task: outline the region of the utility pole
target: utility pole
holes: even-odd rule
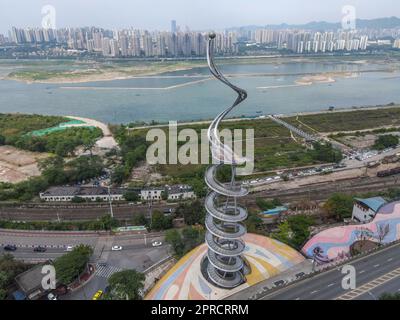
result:
[[[114,216],[112,204],[111,195],[110,187],[108,184],[108,195],[110,208],[110,212],[111,218],[115,219],[114,218]]]
[[[150,222],[150,226],[152,226],[152,221],[153,223],[152,216],[152,197],[150,194],[150,198],[148,194],[149,199],[148,204],[149,210]]]

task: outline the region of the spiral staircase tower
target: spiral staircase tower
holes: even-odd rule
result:
[[[247,233],[246,228],[242,222],[247,218],[247,212],[245,208],[237,204],[237,198],[248,195],[248,191],[235,181],[236,167],[244,163],[245,159],[237,156],[229,145],[223,144],[220,140],[218,128],[221,122],[233,109],[247,98],[246,91],[230,83],[218,69],[214,63],[214,48],[215,34],[210,32],[207,49],[207,59],[209,68],[214,77],[235,91],[238,96],[233,105],[222,112],[213,120],[208,130],[208,138],[211,145],[211,151],[214,164],[207,169],[205,175],[205,181],[210,190],[205,201],[205,207],[207,212],[205,224],[207,229],[205,240],[208,248],[204,270],[209,281],[218,286],[227,289],[232,289],[245,282],[244,272],[245,264],[242,255],[245,249],[245,243],[240,239]],[[231,165],[231,183],[221,183],[217,178],[217,171],[223,165]]]

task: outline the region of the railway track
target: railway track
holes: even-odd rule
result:
[[[354,194],[373,191],[381,191],[400,186],[400,176],[392,176],[394,177],[382,178],[359,178],[351,180],[332,182],[306,186],[294,189],[286,190],[281,190],[263,191],[251,194],[249,197],[254,199],[259,197],[274,198],[278,198],[282,201],[314,200],[319,201],[327,199],[332,193],[339,193]]]
[[[354,194],[375,191],[381,191],[396,187],[400,187],[400,176],[393,176],[384,178],[360,178],[349,180],[333,182],[329,182],[315,185],[304,186],[299,188],[286,190],[270,190],[249,194],[246,198],[246,204],[250,204],[255,203],[256,198],[278,198],[284,202],[300,201],[302,200],[323,201],[327,199],[331,194],[340,192],[341,193]],[[94,220],[110,212],[108,207],[89,206],[73,208],[69,208],[64,205],[51,205],[42,207],[18,207],[14,206],[6,207],[0,207],[0,220],[31,221],[57,221],[58,217],[62,221],[77,221]],[[148,205],[140,205],[138,206],[117,206],[113,207],[115,217],[120,220],[131,220],[135,214],[148,213]],[[154,204],[153,211],[157,210],[162,211],[167,208],[172,208],[177,206],[172,204]]]

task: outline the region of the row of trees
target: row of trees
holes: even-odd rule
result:
[[[58,185],[68,183],[76,183],[99,176],[104,173],[104,166],[102,160],[99,156],[89,156],[91,157],[83,156],[79,157],[71,161],[67,162],[61,156],[54,156],[41,161],[38,165],[42,172],[42,175],[50,185]]]
[[[23,230],[37,230],[60,231],[84,231],[88,230],[95,231],[111,230],[116,227],[120,226],[120,222],[112,218],[108,213],[100,218],[95,220],[87,221],[64,221],[60,222],[50,221],[30,221],[22,222],[18,221],[0,220],[0,228],[6,229]]]
[[[84,272],[86,268],[90,258],[93,253],[93,249],[89,246],[81,245],[76,247],[70,252],[58,258],[54,262],[54,266],[56,270],[56,274],[57,280],[59,284],[69,285],[75,280]]]

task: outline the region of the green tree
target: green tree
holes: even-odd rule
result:
[[[386,293],[382,294],[379,298],[379,300],[400,300],[400,293],[395,293],[393,294],[389,293]]]
[[[151,229],[157,231],[164,230],[168,229],[172,227],[172,219],[171,217],[167,217],[162,213],[158,211],[154,211],[152,215],[152,220]]]
[[[184,245],[185,243],[185,248],[184,253],[188,252],[204,242],[204,230],[194,227],[190,226],[183,229],[182,234],[182,238]]]
[[[291,236],[290,243],[291,245],[296,248],[300,248],[305,241],[309,238],[310,234],[310,228],[314,223],[314,219],[311,217],[304,215],[297,215],[295,216],[290,216],[288,219],[289,226],[292,233],[292,238]]]
[[[342,152],[339,150],[334,148],[331,143],[326,143],[322,144],[322,143],[317,142],[313,144],[313,149],[315,149],[311,151],[311,155],[313,159],[322,162],[336,163],[340,162],[343,158]]]
[[[45,177],[49,183],[49,184],[54,185],[59,185],[63,184],[67,181],[67,177],[64,171],[64,167],[65,163],[63,158],[58,156],[54,156],[43,160],[39,162],[39,167],[42,172],[43,177]]]
[[[109,291],[107,295],[106,293],[105,299],[116,300],[142,300],[143,296],[142,297],[143,292],[145,279],[145,275],[135,270],[126,270],[119,272],[115,273],[109,278],[108,282],[109,286]]]
[[[161,196],[162,200],[166,201],[167,199],[168,201],[168,192],[166,191],[162,191]]]
[[[374,144],[373,148],[377,150],[382,150],[388,148],[397,146],[399,143],[399,137],[394,135],[388,134],[390,135],[382,135],[378,137]]]
[[[138,214],[135,214],[132,220],[133,225],[138,226],[144,226],[148,225],[148,220],[144,214],[142,213]]]
[[[0,257],[0,300],[1,300],[6,298],[7,290],[8,286],[12,283],[15,277],[19,274],[27,270],[29,266],[22,262],[18,261],[10,254],[5,254]]]
[[[352,214],[352,210],[354,202],[353,197],[348,195],[339,193],[334,195],[330,197],[324,205],[324,209],[328,217],[334,217],[338,222],[346,218],[350,218]]]
[[[178,230],[174,229],[173,229],[166,231],[165,239],[167,243],[171,245],[175,254],[175,255],[179,257],[183,255],[185,249],[185,245],[181,235]]]
[[[111,181],[112,183],[121,184],[124,180],[129,174],[124,166],[120,165],[113,170],[113,171],[111,175]]]
[[[125,200],[131,202],[135,202],[139,201],[140,198],[137,192],[133,191],[127,191],[124,195]]]
[[[55,260],[54,265],[57,275],[57,279],[59,283],[67,285],[71,284],[74,280],[78,278],[85,269],[94,250],[89,246],[81,245],[76,247],[70,252],[60,257]]]
[[[186,224],[189,225],[202,224],[204,223],[205,213],[204,208],[200,201],[199,200],[195,200],[189,203],[180,203],[175,212],[176,216],[185,218],[184,219]]]
[[[73,203],[84,203],[87,201],[83,198],[78,196],[74,196],[71,201]]]
[[[278,231],[273,234],[272,233],[273,238],[274,238],[286,244],[290,244],[292,233],[290,226],[288,221],[283,221],[285,222],[280,223],[278,227]]]
[[[6,138],[2,135],[0,135],[0,146],[3,145],[7,144],[6,143]]]
[[[248,233],[262,234],[263,233],[262,230],[263,222],[262,220],[257,214],[253,213],[249,213],[247,220],[245,221]]]
[[[114,228],[118,227],[118,219],[117,221],[114,217],[113,219],[108,213],[100,218],[100,222],[103,230],[111,230]]]

